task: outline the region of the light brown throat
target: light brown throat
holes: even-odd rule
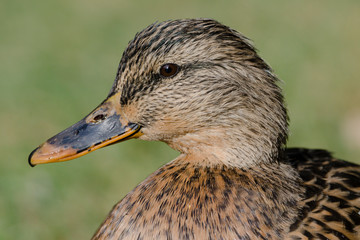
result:
[[[288,230],[300,207],[296,205],[303,191],[299,185],[297,176],[289,165],[279,164],[268,166],[261,166],[246,170],[222,165],[211,167],[201,167],[185,161],[181,157],[159,169],[138,186],[116,205],[96,234],[93,239],[245,239],[280,239]]]

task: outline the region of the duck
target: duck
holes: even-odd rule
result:
[[[286,148],[289,120],[278,78],[270,67],[259,55],[249,38],[213,19],[180,19],[154,23],[136,34],[122,55],[113,85],[106,99],[83,119],[43,143],[31,153],[28,160],[30,165],[67,161],[84,155],[100,148],[130,139],[164,142],[179,152],[179,156],[163,166],[149,176],[115,205],[91,239],[292,239],[360,239],[360,166],[334,157],[326,149]]]

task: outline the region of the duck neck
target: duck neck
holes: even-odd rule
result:
[[[252,133],[245,133],[240,131],[214,130],[210,129],[205,132],[188,133],[166,142],[173,148],[184,154],[184,160],[200,165],[209,166],[224,165],[228,167],[236,167],[244,169],[262,165],[272,164],[278,161],[279,155],[282,150],[279,144],[273,144],[272,139],[267,138],[265,133],[263,136],[256,136]]]

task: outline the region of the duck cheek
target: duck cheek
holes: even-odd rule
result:
[[[157,131],[151,127],[142,127],[140,131],[141,135],[137,138],[139,139],[147,141],[161,141],[160,136],[162,135]]]

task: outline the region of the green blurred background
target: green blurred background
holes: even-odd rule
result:
[[[100,150],[74,161],[38,166],[30,169],[27,162],[28,154],[43,141],[80,119],[105,98],[112,84],[121,54],[134,34],[153,22],[170,19],[202,17],[213,18],[243,33],[253,40],[261,55],[273,68],[282,81],[291,119],[291,132],[289,146],[298,146],[330,149],[338,157],[360,163],[360,1],[317,1],[169,1],[155,0],[151,1],[79,0],[35,0],[31,1],[11,0],[1,0],[0,5],[0,160],[0,239],[89,239],[115,203],[147,176],[178,154],[163,143],[152,143],[134,140]]]

